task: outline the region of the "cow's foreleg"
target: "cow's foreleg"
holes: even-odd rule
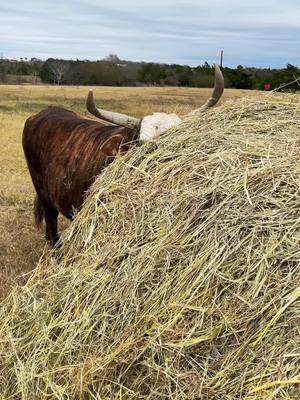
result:
[[[48,206],[44,207],[45,214],[46,230],[46,237],[52,247],[54,247],[57,243],[59,239],[58,230],[57,225],[58,211],[52,207]]]

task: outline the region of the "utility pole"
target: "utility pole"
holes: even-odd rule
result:
[[[224,66],[223,65],[223,50],[221,50],[220,64],[220,67]]]

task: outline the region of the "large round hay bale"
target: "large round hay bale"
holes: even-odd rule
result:
[[[47,258],[42,261],[26,286],[15,290],[2,305],[0,315],[0,390],[3,399],[216,399],[296,399],[299,395],[300,369],[300,105],[297,96],[269,96],[257,101],[245,99],[237,103],[228,103],[204,115],[185,122],[159,139],[117,159],[95,183],[82,210],[64,235],[63,256],[58,266]]]

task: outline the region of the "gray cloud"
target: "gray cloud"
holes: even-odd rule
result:
[[[233,66],[238,64],[264,66],[283,66],[288,62],[300,65],[300,57],[297,53],[300,43],[300,3],[295,0],[272,0],[244,2],[238,1],[212,0],[208,3],[200,0],[138,0],[115,0],[110,4],[95,0],[69,0],[59,3],[48,0],[15,0],[11,6],[0,6],[0,53],[7,57],[54,57],[88,59],[99,59],[110,53],[115,53],[125,59],[178,63],[198,64],[204,60],[211,62],[219,58],[220,49],[224,49],[226,65]]]

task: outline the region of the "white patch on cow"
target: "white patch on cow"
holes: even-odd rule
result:
[[[181,118],[174,114],[160,113],[158,112],[151,115],[144,117],[142,120],[140,131],[140,141],[147,141],[152,139],[158,136],[167,130],[180,124]]]

